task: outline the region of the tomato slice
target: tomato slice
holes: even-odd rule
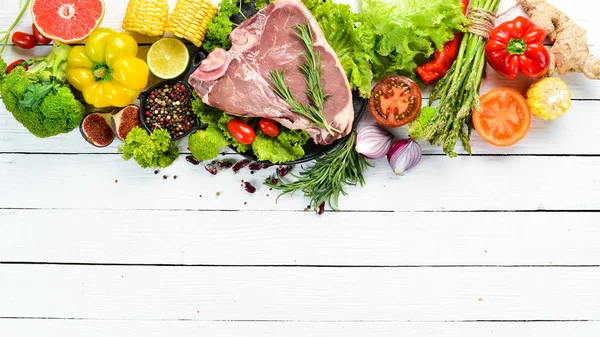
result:
[[[481,112],[473,111],[473,123],[476,130],[480,137],[490,144],[503,147],[510,146],[515,144],[525,137],[530,127],[532,117],[529,107],[524,97],[517,91],[511,88],[498,88],[480,97]]]
[[[388,127],[398,127],[407,124],[415,119],[421,107],[422,101],[422,94],[419,88],[415,82],[408,78],[403,76],[393,76],[385,79],[376,84],[372,91],[369,101],[369,109],[374,118],[381,124]]]

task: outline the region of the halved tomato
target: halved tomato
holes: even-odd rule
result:
[[[381,81],[373,88],[369,102],[369,109],[374,118],[381,124],[388,127],[398,127],[407,124],[415,119],[421,107],[422,101],[422,96],[421,91],[415,82],[404,76],[392,76]]]
[[[511,88],[498,88],[480,97],[481,112],[473,111],[473,123],[476,130],[480,137],[490,144],[503,147],[513,145],[525,137],[530,127],[532,117],[529,107],[524,97],[517,91]]]

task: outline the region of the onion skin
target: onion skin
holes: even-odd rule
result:
[[[422,150],[419,144],[411,138],[400,140],[393,144],[387,155],[388,161],[395,174],[400,175],[409,170],[418,164],[422,157]]]
[[[385,157],[392,145],[393,135],[386,130],[376,125],[366,125],[358,128],[355,150],[360,154],[369,159],[379,159]]]

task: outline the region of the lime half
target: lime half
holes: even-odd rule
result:
[[[162,79],[172,79],[178,77],[186,71],[189,61],[189,53],[187,48],[184,43],[177,39],[173,38],[163,38],[151,45],[147,57],[147,61],[150,71],[156,76]]]

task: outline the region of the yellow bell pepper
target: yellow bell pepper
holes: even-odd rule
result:
[[[72,86],[83,93],[84,98],[87,103],[97,108],[113,107],[123,107],[132,103],[147,85],[149,74],[149,69],[145,61],[136,57],[138,50],[138,46],[134,38],[126,33],[115,32],[114,30],[105,28],[98,28],[89,36],[85,46],[76,46],[71,49],[68,59],[67,79]]]

